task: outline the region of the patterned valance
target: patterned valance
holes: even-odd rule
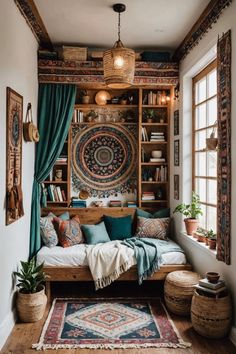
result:
[[[103,66],[102,61],[89,61],[81,62],[57,60],[41,60],[38,61],[38,75],[39,83],[64,83],[87,84],[98,84],[105,85],[103,74]],[[172,62],[165,63],[163,62],[136,62],[135,67],[134,85],[173,85],[177,85],[179,77],[179,68],[178,63]]]
[[[217,220],[217,259],[226,263],[226,264],[230,264],[230,249],[231,227],[231,31],[226,32],[218,41],[217,48],[217,72],[218,112],[218,200],[217,211],[218,215]]]

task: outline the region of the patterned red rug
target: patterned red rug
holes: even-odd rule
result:
[[[44,326],[39,342],[31,347],[39,350],[43,349],[78,348],[88,348],[93,349],[103,348],[107,349],[120,348],[146,348],[154,347],[187,348],[191,344],[185,342],[181,339],[160,299],[150,300],[124,299],[120,300],[114,299],[55,299]]]

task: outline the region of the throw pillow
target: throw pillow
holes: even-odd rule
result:
[[[70,220],[61,220],[60,218],[54,217],[52,222],[53,222],[59,241],[60,245],[65,248],[65,247],[69,247],[74,245],[79,244],[84,242],[84,240],[80,224],[79,218],[76,216]]]
[[[50,212],[47,216],[43,217],[40,217],[40,232],[42,240],[45,246],[51,248],[57,245],[58,243],[58,238],[53,224],[52,221],[55,216],[54,214]],[[70,217],[68,212],[65,213],[59,216],[60,219],[64,220],[68,220]]]
[[[110,239],[105,226],[104,222],[101,222],[101,223],[94,225],[81,225],[82,230],[85,236],[87,244],[94,245],[100,243],[110,242]]]
[[[163,218],[153,219],[141,217],[138,217],[137,224],[136,237],[157,238],[162,240],[166,240],[167,238],[168,229],[170,221],[170,218]]]
[[[170,217],[170,209],[168,208],[164,208],[159,210],[153,214],[150,213],[141,209],[137,208],[137,215],[138,217],[153,218],[165,218]]]
[[[121,240],[132,237],[132,219],[131,215],[129,215],[122,217],[113,217],[104,215],[104,220],[107,231],[109,236],[111,240]]]

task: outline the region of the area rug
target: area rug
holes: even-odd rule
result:
[[[42,332],[39,342],[31,346],[38,350],[50,349],[73,348],[86,348],[95,349],[102,348],[106,349],[123,348],[157,348],[161,347],[178,348],[187,348],[191,344],[185,342],[181,339],[160,299],[151,300],[123,299],[62,299],[58,298],[53,301],[52,306]]]

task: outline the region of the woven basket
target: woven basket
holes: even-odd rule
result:
[[[221,338],[225,337],[228,333],[230,329],[232,312],[231,300],[229,295],[221,298],[212,298],[200,295],[195,291],[192,301],[191,312],[191,319],[193,327],[196,331],[196,332],[205,337],[210,338]]]
[[[69,61],[86,61],[87,59],[87,48],[85,47],[79,47],[63,46],[63,59]]]
[[[16,305],[19,318],[22,322],[34,322],[38,321],[43,317],[47,302],[47,297],[45,294],[45,289],[42,285],[42,290],[36,293],[29,294],[25,294],[20,292],[18,292],[17,301]]]
[[[200,278],[198,274],[194,272],[188,271],[175,271],[168,274],[165,281],[164,288],[164,295],[167,308],[172,312],[178,315],[189,316],[191,308],[191,302],[194,291],[193,285],[197,284]]]

